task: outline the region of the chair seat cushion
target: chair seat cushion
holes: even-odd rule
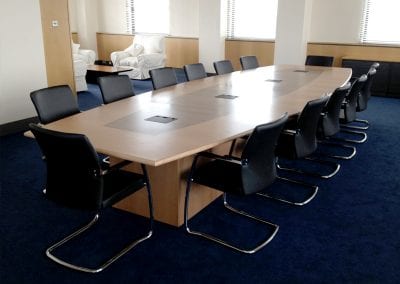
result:
[[[123,59],[118,63],[123,66],[138,67],[138,58],[136,57],[128,57]]]
[[[143,45],[135,43],[134,43],[127,48],[124,51],[129,53],[132,57],[136,57],[141,54],[143,53],[144,49]]]
[[[87,72],[87,66],[86,62],[80,59],[76,58],[73,62],[74,74],[76,76],[85,76]]]
[[[123,199],[133,193],[139,190],[145,186],[145,181],[142,175],[134,173],[121,170],[111,171],[104,176],[103,198],[102,205],[103,208],[111,206],[117,202]]]
[[[224,192],[242,195],[244,194],[243,191],[241,171],[241,166],[237,164],[229,162],[218,160],[214,160],[199,167],[195,172],[193,176],[193,182],[207,186],[218,190]]]

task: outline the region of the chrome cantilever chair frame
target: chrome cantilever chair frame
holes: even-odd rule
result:
[[[371,95],[371,88],[374,77],[376,75],[377,69],[381,65],[377,62],[373,63],[368,71],[367,76],[367,80],[364,85],[361,91],[361,93],[359,99],[360,99],[364,100],[364,104],[365,104],[364,108],[360,109],[360,104],[358,99],[357,104],[357,112],[360,112],[366,109],[368,100],[370,99]],[[369,121],[364,119],[360,119],[356,118],[354,122],[362,125],[348,125],[342,124],[342,126],[348,128],[348,129],[363,130],[367,130],[369,127]],[[363,125],[365,126],[360,126]]]
[[[237,209],[230,205],[227,200],[227,193],[239,196],[246,196],[255,194],[264,190],[276,181],[275,149],[277,140],[287,118],[287,112],[282,117],[273,122],[256,126],[246,142],[240,158],[233,158],[229,156],[222,156],[209,152],[203,152],[196,155],[193,161],[187,180],[184,213],[184,219],[186,231],[190,234],[202,237],[242,253],[251,254],[256,252],[268,244],[274,237],[279,230],[279,226],[242,210]],[[191,229],[189,226],[188,216],[191,185],[193,182],[205,186],[212,187],[219,191],[223,192],[223,201],[224,207],[230,211],[262,224],[270,228],[269,233],[257,245],[246,248],[221,239],[210,234]],[[204,162],[197,169],[197,165],[200,157],[205,158]]]
[[[151,237],[153,229],[153,212],[151,188],[145,165],[141,164],[142,174],[128,172],[120,169],[129,162],[124,161],[105,170],[102,169],[95,150],[87,137],[81,134],[60,132],[46,129],[32,123],[29,126],[44,156],[47,169],[45,194],[47,198],[63,206],[96,212],[95,217],[87,224],[48,248],[45,254],[52,260],[66,267],[83,272],[96,273],[101,271],[141,242]],[[53,253],[56,249],[88,230],[97,222],[102,209],[111,206],[125,197],[143,188],[147,188],[149,211],[149,231],[143,236],[135,240],[122,250],[102,264],[94,268],[77,265],[57,257]]]
[[[332,94],[329,99],[321,114],[319,121],[319,127],[316,136],[323,140],[318,140],[318,144],[327,145],[333,147],[345,149],[350,149],[351,153],[346,156],[342,155],[330,154],[330,155],[321,153],[322,155],[327,157],[339,159],[346,160],[350,159],[354,157],[356,153],[356,147],[348,145],[339,143],[331,142],[330,138],[340,131],[339,117],[341,105],[345,97],[349,91],[351,86],[350,82],[341,87],[336,89]]]
[[[267,193],[263,192],[261,192],[257,193],[257,195],[268,198],[280,201],[289,204],[298,206],[302,206],[305,205],[311,201],[315,197],[318,192],[319,188],[317,185],[314,185],[300,181],[295,180],[283,177],[277,176],[276,178],[280,181],[298,185],[302,186],[306,188],[311,188],[312,192],[309,197],[302,201],[294,201],[286,199],[281,198],[276,196],[273,196]]]
[[[198,153],[193,162],[189,176],[186,189],[184,213],[184,220],[186,231],[190,234],[202,237],[237,251],[248,254],[252,254],[258,251],[269,243],[275,236],[279,230],[279,226],[268,221],[262,219],[256,216],[250,214],[242,210],[238,210],[230,205],[227,200],[227,194],[223,192],[223,201],[224,207],[233,212],[269,226],[273,228],[273,232],[268,237],[255,247],[248,249],[242,248],[222,240],[212,235],[202,232],[190,229],[189,226],[188,216],[188,212],[190,196],[191,183],[193,180],[193,176],[196,166],[199,157],[203,157],[215,159],[221,159],[225,161],[229,160],[234,163],[242,163],[239,161],[233,160],[228,157],[223,157],[210,153]]]
[[[356,120],[355,114],[356,116],[357,99],[360,94],[361,90],[367,79],[367,75],[362,75],[361,77],[356,79],[353,83],[349,92],[345,99],[343,104],[344,114],[344,119],[347,124]],[[363,143],[367,140],[368,136],[365,132],[347,129],[348,127],[341,123],[341,127],[340,132],[362,137],[358,140],[354,139],[342,138],[331,138],[338,141],[352,143],[356,143],[358,144]]]
[[[323,174],[292,168],[285,167],[280,164],[278,159],[276,164],[277,164],[278,169],[288,171],[314,176],[326,179],[332,177],[338,173],[340,169],[340,164],[336,163],[337,162],[308,157],[317,149],[317,139],[316,137],[317,127],[321,112],[328,100],[328,96],[321,97],[322,98],[308,102],[296,120],[293,119],[294,125],[289,128],[282,131],[280,142],[278,145],[278,152],[284,157],[288,157],[292,159],[303,159],[326,165],[333,168],[333,171],[327,174]],[[296,148],[305,148],[301,152]],[[284,143],[281,146],[280,143]],[[289,154],[286,152],[292,152]]]
[[[150,214],[149,220],[150,222],[150,229],[146,235],[133,241],[127,246],[115,255],[96,268],[89,268],[81,266],[76,265],[65,261],[55,256],[52,252],[59,247],[78,236],[82,233],[86,231],[94,225],[98,220],[100,216],[100,212],[97,212],[94,218],[87,224],[71,234],[61,240],[50,247],[46,251],[46,255],[52,260],[59,264],[72,269],[84,272],[91,273],[97,273],[102,271],[122,256],[124,255],[137,245],[142,242],[148,239],[152,236],[153,230],[153,212],[152,197],[150,185],[148,178],[146,167],[141,163],[142,170],[146,180],[146,185],[145,183],[147,189]]]

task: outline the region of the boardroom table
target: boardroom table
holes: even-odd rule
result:
[[[250,133],[257,125],[270,122],[279,118],[286,112],[290,115],[298,114],[308,101],[330,94],[337,88],[345,84],[351,77],[351,69],[345,68],[289,65],[273,65],[245,71],[238,71],[228,74],[208,77],[149,92],[95,108],[45,125],[46,128],[59,131],[85,134],[98,152],[109,155],[115,163],[120,159],[132,161],[127,170],[140,171],[140,163],[147,165],[153,194],[155,220],[175,226],[183,225],[184,199],[187,174],[195,154],[202,151],[211,151],[221,154],[227,154],[232,140]],[[192,189],[190,218],[218,197],[222,193],[200,185],[195,185]],[[118,203],[115,207],[148,217],[146,205],[146,193],[142,189]]]

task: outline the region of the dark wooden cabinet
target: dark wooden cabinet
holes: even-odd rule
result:
[[[362,75],[367,73],[372,63],[379,62],[380,66],[374,79],[371,89],[372,95],[378,96],[382,96],[395,97],[400,98],[400,62],[375,61],[356,59],[347,58],[343,58],[342,63],[342,67],[352,68],[353,72],[353,77],[358,77]]]

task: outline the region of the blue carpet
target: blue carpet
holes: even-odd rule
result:
[[[0,274],[1,283],[244,283],[400,283],[400,177],[399,172],[400,100],[374,96],[370,101],[368,110],[359,115],[371,121],[368,142],[357,146],[357,156],[349,161],[341,161],[342,168],[338,175],[329,180],[307,179],[320,185],[320,190],[314,201],[303,207],[295,207],[253,196],[245,199],[231,198],[232,204],[279,224],[281,229],[270,244],[254,255],[244,255],[186,234],[183,228],[176,228],[156,222],[153,237],[130,252],[100,274],[92,275],[77,272],[61,267],[48,259],[44,252],[48,246],[89,220],[92,216],[88,213],[61,208],[46,200],[41,192],[44,184],[45,172],[40,152],[34,140],[26,138],[20,133],[0,138],[1,189],[0,212],[1,255]],[[144,230],[146,219],[111,208],[106,210],[99,227],[85,236],[81,242],[73,244],[59,253],[66,257],[76,259],[80,264],[100,263],[107,255],[116,251]],[[221,200],[217,200],[194,218],[192,223],[194,227],[202,226],[206,231],[225,230],[237,243],[256,242],[263,232],[261,228],[250,226],[239,217],[229,215],[223,208]]]

